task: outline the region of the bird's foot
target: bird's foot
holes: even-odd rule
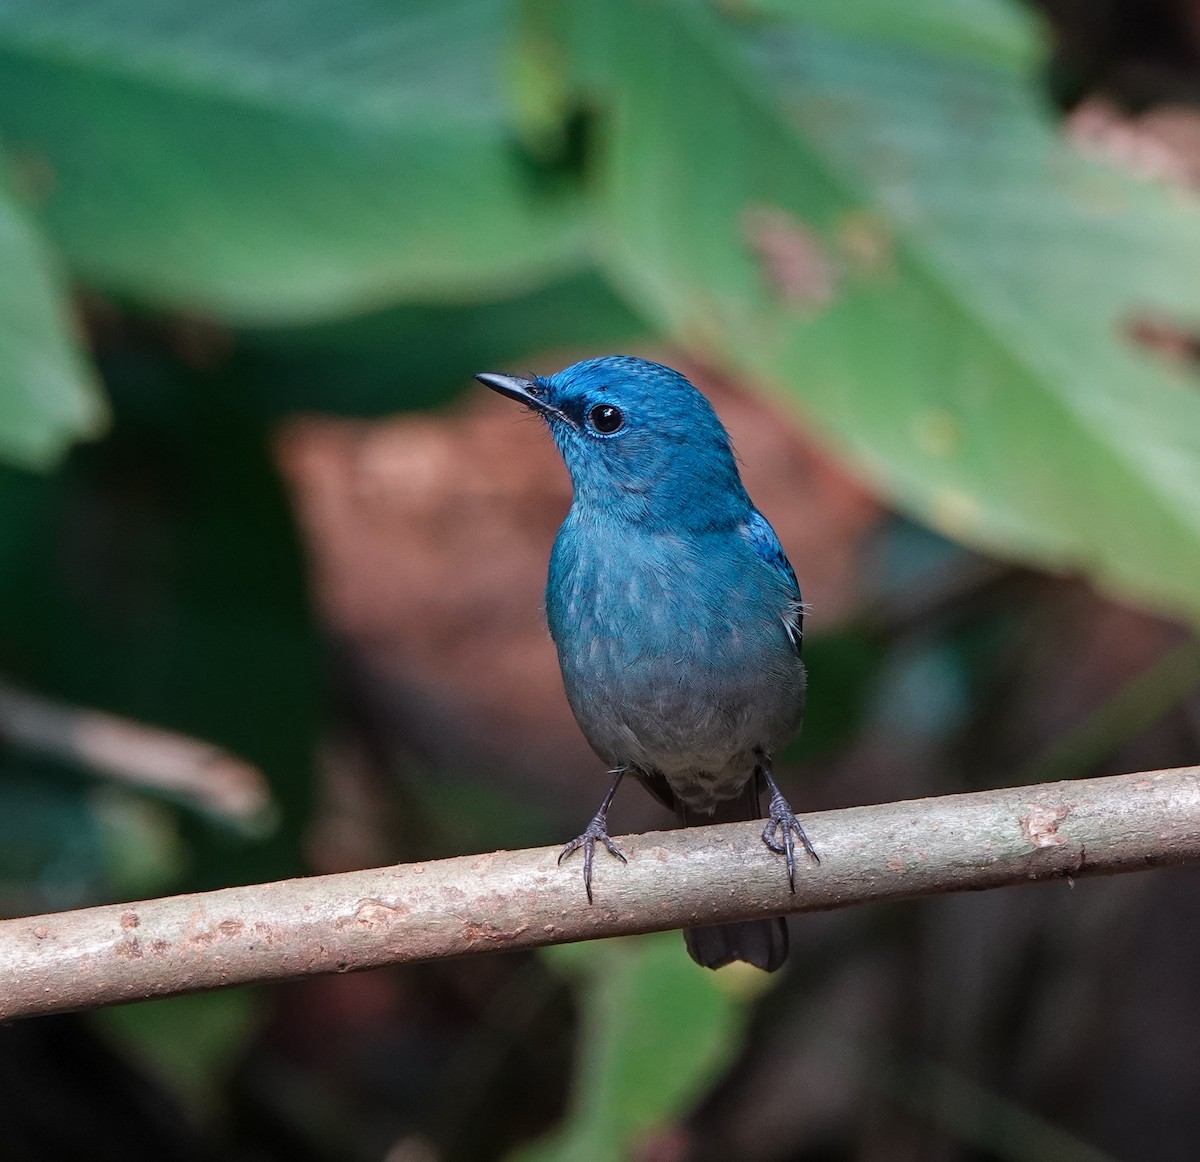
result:
[[[787,801],[772,783],[772,794],[769,804],[767,821],[762,836],[763,843],[775,854],[785,854],[791,892],[795,894],[795,863],[794,840],[798,839],[807,854],[819,865],[820,860]]]
[[[583,833],[565,845],[558,858],[558,863],[582,847],[584,853],[583,876],[589,904],[593,902],[591,883],[593,858],[596,843],[600,842],[612,856],[616,857],[623,863],[627,863],[626,857],[617,847],[608,834],[607,827],[606,813],[602,810],[595,815]]]

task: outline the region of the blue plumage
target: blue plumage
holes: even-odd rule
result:
[[[591,900],[591,864],[596,842],[623,859],[607,833],[606,813],[624,772],[632,772],[687,822],[757,817],[760,779],[771,795],[764,840],[772,851],[784,853],[794,888],[794,839],[812,850],[771,776],[771,758],[801,725],[805,680],[800,654],[803,609],[796,578],[772,528],[746,495],[725,430],[704,397],[679,372],[638,358],[607,357],[573,365],[550,377],[532,379],[486,374],[479,380],[543,414],[573,480],[574,500],[551,554],[545,604],[569,702],[585,737],[614,773],[614,783],[589,827],[563,853],[583,847],[585,886]],[[739,958],[772,971],[787,955],[786,927],[777,919],[696,928],[685,933],[692,957],[711,968]]]

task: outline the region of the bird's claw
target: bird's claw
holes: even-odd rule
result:
[[[583,876],[589,904],[593,902],[591,883],[593,858],[596,843],[601,842],[611,856],[615,856],[623,863],[627,863],[626,857],[617,847],[608,834],[606,817],[604,813],[597,813],[583,833],[565,845],[559,855],[557,863],[561,864],[564,859],[582,847],[584,854]]]
[[[795,894],[795,868],[794,837],[798,838],[807,854],[819,865],[820,860],[790,806],[781,793],[775,790],[770,800],[767,821],[762,834],[762,840],[769,850],[777,854],[785,854],[791,892]],[[776,832],[781,833],[782,841],[776,838]]]

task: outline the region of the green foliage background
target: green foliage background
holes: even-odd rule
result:
[[[6,1],[0,8],[0,126],[14,179],[5,186],[0,332],[4,355],[0,447],[15,462],[48,466],[69,440],[94,432],[105,410],[54,297],[64,269],[81,282],[152,306],[188,309],[237,324],[312,322],[400,304],[420,304],[419,330],[439,333],[439,313],[531,295],[524,309],[508,304],[505,334],[542,338],[545,301],[564,298],[597,343],[628,321],[597,283],[581,301],[577,280],[594,271],[647,326],[793,400],[888,496],[944,531],[1002,554],[1087,572],[1104,586],[1195,619],[1200,501],[1200,396],[1127,342],[1124,327],[1147,313],[1193,323],[1200,271],[1200,217],[1193,202],[1081,158],[1060,135],[1036,83],[1038,28],[1025,11],[993,0],[854,5],[766,4],[723,13],[707,5],[661,2],[527,6],[500,3],[291,5],[220,3],[202,13],[178,0]],[[428,354],[396,382],[428,382]],[[406,406],[402,387],[368,406]],[[348,385],[341,406],[362,406]]]
[[[1041,88],[1042,30],[1025,9],[997,0],[699,3],[665,0],[517,4],[508,0],[296,0],[0,0],[0,517],[0,654],[7,672],[46,691],[215,739],[270,771],[284,814],[278,833],[256,845],[113,788],[100,792],[27,756],[9,759],[0,789],[0,873],[44,906],[88,900],[100,881],[119,893],[298,872],[322,681],[298,549],[265,445],[271,417],[307,406],[360,415],[442,403],[482,367],[501,367],[548,344],[611,347],[658,335],[785,400],[895,506],[951,537],[1012,560],[1084,574],[1103,589],[1193,622],[1200,621],[1200,396],[1189,373],[1132,346],[1130,321],[1161,316],[1194,327],[1200,315],[1200,202],[1083,158],[1061,134]],[[581,1065],[594,1084],[567,1136],[529,1157],[602,1157],[676,1112],[726,1058],[740,1025],[739,1005],[652,942],[615,947],[581,990],[598,1014],[619,991],[629,1027],[603,1022],[608,1037],[671,1045],[685,1021],[657,995],[686,996],[697,1037],[660,1066],[674,1078],[647,1107],[647,1088],[620,1085],[619,1055],[601,1038]],[[168,356],[95,341],[95,359],[74,316],[109,300],[132,319],[199,318],[233,329],[243,354],[232,376],[180,372]],[[64,569],[50,531],[80,524],[94,530],[88,552]],[[136,571],[138,600],[109,600]],[[137,1040],[137,1019],[111,1017]]]

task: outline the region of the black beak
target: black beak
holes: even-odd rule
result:
[[[480,373],[474,376],[480,382],[501,394],[546,415],[555,417],[575,426],[565,414],[545,401],[541,396],[535,380],[522,377],[493,373]]]

